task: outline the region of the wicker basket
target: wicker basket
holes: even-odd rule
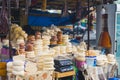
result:
[[[7,71],[6,70],[6,62],[0,62],[0,76],[6,76]]]
[[[0,62],[0,69],[6,69],[6,62]]]
[[[6,69],[2,69],[1,71],[0,69],[0,76],[6,76],[7,72]]]

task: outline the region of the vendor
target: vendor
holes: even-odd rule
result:
[[[86,29],[86,27],[81,25],[81,22],[80,21],[76,23],[74,27],[74,31],[77,32],[77,36],[79,34],[83,34]]]

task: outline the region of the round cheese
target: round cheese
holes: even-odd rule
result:
[[[24,66],[13,66],[13,70],[16,71],[24,71]]]
[[[12,71],[13,74],[16,75],[24,76],[24,73],[26,72],[22,71]]]
[[[24,65],[24,61],[13,61],[13,66],[23,66]]]

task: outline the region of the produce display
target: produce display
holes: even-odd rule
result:
[[[25,54],[23,55],[27,54],[25,52],[25,43],[21,43],[20,42],[19,47],[17,50],[17,54],[21,55],[19,54]]]
[[[25,43],[26,39],[27,41],[27,36],[28,36],[26,32],[22,30],[22,27],[16,24],[12,24],[11,26],[10,35],[8,35],[7,34],[7,39],[9,39],[9,36],[10,36],[11,46],[15,48],[18,48],[20,43]]]
[[[27,40],[27,36],[26,32],[22,30],[22,27],[16,24],[12,24],[11,27],[11,36],[10,34],[11,38],[10,40],[15,41],[18,39],[22,39]]]
[[[57,39],[58,41],[57,36],[51,36],[50,43],[52,45],[57,45]]]
[[[63,44],[62,37],[62,33],[63,32],[59,31],[57,33],[57,37],[58,41],[57,39],[57,44]]]
[[[87,50],[87,44],[83,41],[74,46],[74,44],[70,42],[69,35],[63,34],[60,30],[56,28],[48,29],[42,34],[38,31],[36,31],[35,35],[28,35],[23,31],[21,27],[16,24],[12,24],[11,29],[11,39],[10,39],[12,43],[11,42],[12,47],[15,47],[16,51],[16,56],[13,56],[13,61],[7,63],[7,69],[6,67],[7,73],[10,79],[11,77],[9,76],[14,75],[16,79],[17,78],[21,80],[45,80],[49,78],[51,78],[48,80],[52,80],[52,76],[49,75],[52,75],[54,70],[55,70],[54,58],[58,56],[64,56],[68,57],[69,56],[73,56],[69,58],[75,63],[74,66],[75,66],[81,71],[88,70],[88,68],[93,67],[104,67],[102,66],[108,67],[109,63],[110,64],[112,65],[117,64],[115,57],[113,54],[103,55],[100,50]],[[2,44],[2,45],[7,46],[9,41],[10,40],[4,40]],[[67,67],[65,66],[64,68],[70,69],[71,67],[72,66]],[[53,31],[51,35],[50,32],[51,29]],[[39,79],[38,77],[43,77],[43,79]],[[72,69],[73,71],[73,66],[72,67],[71,71]],[[46,72],[46,71],[48,71],[47,75]],[[63,70],[62,68],[61,70]],[[66,69],[65,71],[67,71]],[[38,75],[40,76],[37,76]]]

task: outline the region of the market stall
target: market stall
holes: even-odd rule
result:
[[[109,74],[112,72],[113,73],[116,71],[117,67],[115,56],[112,54],[105,55],[104,51],[103,53],[99,50],[87,50],[87,46],[85,42],[84,41],[79,43],[78,42],[76,46],[75,43],[70,43],[69,35],[66,35],[62,34],[61,30],[58,28],[47,29],[46,31],[42,33],[42,39],[41,37],[41,33],[37,31],[35,35],[28,35],[28,37],[25,36],[27,36],[25,32],[21,29],[20,28],[17,24],[13,24],[11,27],[12,34],[13,38],[11,36],[12,44],[13,48],[17,51],[16,52],[12,58],[12,61],[7,62],[6,70],[9,77],[9,80],[16,79],[16,80],[19,79],[24,80],[22,79],[28,80],[26,79],[31,80],[28,78],[33,78],[33,80],[41,80],[54,79],[54,74],[56,78],[60,78],[59,76],[57,77],[57,75],[61,75],[62,77],[62,74],[66,73],[66,76],[69,75],[69,71],[73,71],[72,74],[74,71],[74,69],[78,68],[78,70],[76,70],[76,72],[81,71],[83,76],[87,79],[88,78],[93,78],[93,80],[98,80],[100,79],[98,78],[104,78],[104,80],[105,80],[110,77],[114,77],[114,74]],[[7,49],[4,47],[0,50],[2,51],[2,55],[5,59],[5,55],[9,55],[10,54],[6,54]],[[8,46],[9,44],[8,40],[3,40],[4,42],[3,44],[4,46]],[[61,73],[61,74],[56,73],[56,71]],[[75,78],[75,74],[73,74],[74,77],[72,78]],[[96,74],[91,74],[91,72]],[[96,78],[94,79],[94,76],[96,76]],[[78,77],[81,75],[77,75]],[[43,79],[41,78],[43,75]],[[100,76],[101,74],[102,76],[102,77]],[[86,72],[87,70],[87,74]],[[46,73],[47,71],[47,75]]]
[[[64,7],[63,12],[64,16],[60,17],[62,19],[56,19],[60,21],[55,21],[56,25],[49,26],[54,23],[53,22],[49,22],[48,21],[49,25],[42,22],[40,23],[45,26],[39,29],[41,30],[34,30],[33,34],[28,34],[26,30],[22,28],[21,24],[11,23],[10,15],[11,11],[11,9],[10,0],[8,1],[9,13],[8,25],[9,27],[9,32],[7,32],[6,37],[1,40],[0,45],[0,52],[1,50],[0,57],[0,61],[1,59],[0,66],[0,76],[2,76],[1,80],[52,80],[56,79],[67,80],[105,80],[110,79],[116,77],[116,73],[118,68],[118,65],[114,54],[111,54],[111,52],[107,52],[106,50],[110,51],[111,47],[112,44],[106,44],[104,43],[106,39],[102,37],[100,37],[99,44],[100,50],[99,48],[97,49],[91,48],[90,43],[90,31],[94,31],[89,27],[93,26],[94,19],[91,12],[91,11],[95,9],[90,10],[91,3],[92,2],[88,0],[87,11],[87,15],[85,14],[83,18],[82,11],[84,14],[84,10],[81,9],[80,4],[77,11],[76,12],[77,19],[74,19],[77,23],[78,19],[81,23],[85,16],[87,16],[87,29],[84,31],[88,31],[87,39],[86,43],[83,38],[84,36],[84,32],[80,38],[81,33],[76,32],[74,33],[78,33],[77,37],[70,34],[61,29],[64,29],[56,26],[63,25],[62,25],[70,23],[68,22],[75,23],[74,21],[68,20],[74,17],[73,16],[68,18],[67,9],[66,5]],[[103,11],[102,15],[104,23],[103,24],[105,28],[104,27],[103,31],[109,30],[105,27],[107,24],[107,19],[105,11]],[[30,16],[29,15],[29,11],[30,5],[26,5],[25,12],[26,17],[32,17]],[[37,19],[33,19],[27,24],[34,26],[41,26],[40,24],[30,24]],[[67,15],[67,23],[60,23],[65,20],[66,22],[66,16],[64,15]],[[72,23],[73,27],[69,29],[74,30],[74,26]],[[31,7],[32,6],[38,3],[36,1],[35,4],[31,4]],[[47,8],[45,4],[43,10]],[[77,4],[82,2],[78,0]],[[108,38],[110,39],[109,35],[108,33],[107,40]],[[39,22],[41,20],[37,20],[36,23]],[[44,3],[46,3],[46,0],[44,0]],[[103,3],[101,4],[105,3],[107,2],[101,2]],[[112,2],[107,1],[110,3]],[[32,28],[33,29],[28,29],[30,30],[34,29]],[[78,11],[79,14],[77,14]],[[105,34],[105,32],[102,33]],[[46,19],[49,20],[51,19]],[[27,22],[30,20],[26,21]],[[66,4],[66,0],[65,3]]]

